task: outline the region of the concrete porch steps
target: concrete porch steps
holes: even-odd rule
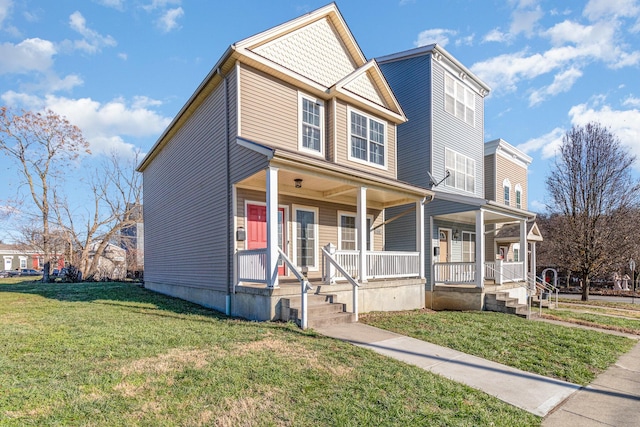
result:
[[[518,303],[518,299],[509,296],[508,292],[503,292],[497,291],[495,292],[487,292],[485,295],[485,310],[488,311],[500,312],[509,314],[513,314],[525,318],[529,318],[530,314],[527,305]]]
[[[329,294],[308,294],[307,301],[307,326],[310,328],[315,328],[345,323],[354,323],[354,314],[345,311],[345,304],[334,302],[337,296]],[[285,321],[293,321],[300,325],[301,323],[301,296],[282,299],[281,319]]]

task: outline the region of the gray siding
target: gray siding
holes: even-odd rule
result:
[[[145,219],[145,280],[159,286],[168,284],[225,291],[227,287],[228,260],[226,239],[215,236],[227,236],[228,193],[226,184],[227,178],[225,147],[226,118],[224,85],[220,84],[203,102],[169,141],[144,171]]]
[[[444,77],[446,72],[442,66],[434,62],[432,66],[432,100],[433,122],[432,149],[433,173],[436,178],[443,177],[445,172],[445,148],[448,148],[475,160],[476,168],[475,193],[465,192],[447,185],[447,181],[438,187],[439,191],[461,194],[484,198],[484,187],[483,182],[484,178],[483,167],[484,153],[483,132],[484,102],[482,97],[476,94],[475,126],[471,126],[444,110]]]
[[[380,67],[392,88],[409,121],[397,126],[397,175],[399,180],[425,187],[429,187],[429,178],[425,171],[431,171],[430,139],[431,133],[431,123],[430,56],[421,56],[405,60],[381,64]]]

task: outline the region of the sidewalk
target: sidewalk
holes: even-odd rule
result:
[[[585,426],[640,426],[640,341],[631,351],[621,357],[618,362],[597,377],[590,385],[574,394],[564,403],[544,419],[542,425],[550,427],[561,426]]]
[[[379,353],[420,367],[429,371],[485,392],[517,407],[539,416],[543,417],[570,396],[579,390],[581,386],[523,371],[454,350],[359,323],[351,323],[331,326],[315,329],[320,334],[343,340],[362,347],[368,348]],[[569,426],[573,424],[562,423],[553,425]],[[636,402],[636,410],[640,410],[640,405]],[[640,388],[640,381],[635,385]],[[640,356],[635,363],[640,362]]]

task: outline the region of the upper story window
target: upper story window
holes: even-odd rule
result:
[[[349,159],[364,162],[380,167],[386,167],[386,155],[385,148],[386,144],[385,137],[386,132],[385,130],[386,124],[383,122],[355,111],[349,109],[349,139],[350,143],[349,152]]]
[[[475,95],[473,91],[466,87],[452,76],[448,74],[445,74],[445,110],[451,114],[464,121],[471,126],[475,126]]]
[[[299,120],[300,126],[299,149],[317,154],[322,154],[323,141],[324,115],[324,104],[319,100],[299,93],[299,109],[300,115]]]
[[[516,208],[522,209],[522,189],[520,185],[521,184],[516,184],[515,188]]]
[[[446,169],[450,171],[450,177],[446,180],[447,184],[461,190],[469,192],[475,192],[475,160],[449,149],[445,149],[445,157]]]
[[[511,184],[508,178],[503,181],[503,196],[504,204],[508,206],[510,205],[510,196]]]

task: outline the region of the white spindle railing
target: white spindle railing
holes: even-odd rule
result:
[[[243,282],[267,283],[267,264],[266,260],[267,256],[267,248],[260,248],[262,249],[241,250],[237,252],[238,277],[238,281]]]
[[[380,251],[367,252],[368,277],[373,278],[391,278],[416,277],[420,275],[420,256],[419,252],[402,252]]]
[[[496,263],[494,262],[485,262],[485,279],[490,280],[495,280],[496,278]]]
[[[335,261],[348,273],[350,277],[359,277],[359,269],[358,265],[359,261],[359,251],[355,250],[343,250],[335,252],[334,257]],[[336,270],[335,275],[335,279],[346,279],[346,277],[341,273]]]
[[[439,283],[457,283],[462,284],[471,283],[475,283],[476,271],[476,264],[473,262],[451,262],[447,263],[435,263],[434,266],[435,281]]]
[[[502,267],[503,281],[506,282],[524,281],[526,279],[524,273],[524,262],[503,262]]]

